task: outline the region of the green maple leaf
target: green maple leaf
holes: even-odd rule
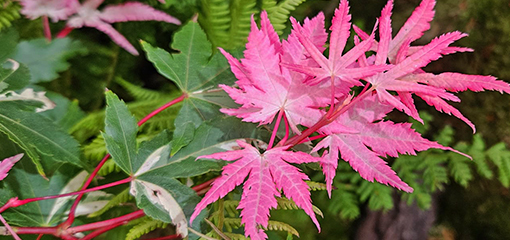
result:
[[[175,130],[172,145],[173,147],[171,151],[173,155],[181,148],[187,145],[193,138],[193,130],[197,128],[202,122],[220,115],[219,108],[222,107],[232,106],[233,102],[224,92],[217,87],[219,83],[230,85],[235,81],[234,77],[230,70],[227,62],[224,57],[218,54],[213,54],[211,50],[212,45],[208,41],[206,35],[197,22],[190,22],[184,26],[180,31],[176,33],[171,48],[181,51],[178,53],[172,54],[160,48],[156,48],[145,42],[142,42],[142,46],[147,55],[148,59],[154,64],[158,72],[176,84],[187,97],[184,101],[180,111],[175,120]]]

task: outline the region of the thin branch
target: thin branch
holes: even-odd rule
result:
[[[43,16],[42,17],[43,29],[45,38],[50,42],[52,41],[51,29],[50,29],[48,17],[45,15]]]

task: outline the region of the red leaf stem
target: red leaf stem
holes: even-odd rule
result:
[[[60,31],[56,36],[56,38],[63,38],[67,36],[74,28],[68,26],[64,26],[66,27]]]
[[[85,193],[100,190],[111,187],[126,183],[128,183],[132,181],[131,177],[125,179],[92,188],[78,191],[74,192],[56,195],[46,196],[41,197],[31,198],[20,200],[14,198],[12,199],[16,199],[11,203],[10,202],[9,207],[17,207],[29,203],[37,201],[53,199],[58,198],[71,196]]]
[[[47,42],[51,42],[52,40],[51,30],[49,25],[49,21],[47,16],[42,16],[43,29],[45,38],[49,41]]]
[[[267,150],[270,150],[272,148],[280,123],[283,116],[285,115],[283,110],[281,109],[278,114],[274,128],[269,142]]]
[[[180,102],[187,98],[189,96],[185,93],[184,92],[181,96],[171,101],[157,109],[150,113],[145,117],[138,122],[138,126],[140,126],[150,119],[162,111],[166,109],[171,106],[175,105],[175,104]]]
[[[71,226],[73,222],[74,222],[76,209],[80,201],[84,194],[80,194],[75,200],[72,205],[70,209],[70,211],[68,217],[65,222],[62,223],[61,226],[67,226],[67,227]],[[111,154],[107,154],[100,162],[88,178],[82,187],[82,190],[85,190],[90,184],[99,171],[109,158]]]

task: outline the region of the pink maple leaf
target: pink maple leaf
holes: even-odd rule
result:
[[[78,4],[75,11],[76,15],[72,16],[67,22],[67,26],[71,28],[92,27],[107,34],[113,41],[134,55],[138,55],[137,51],[126,38],[112,27],[109,23],[133,21],[150,21],[150,20],[167,22],[175,24],[180,24],[179,20],[161,11],[155,9],[147,5],[137,2],[128,2],[123,4],[106,6],[101,12],[97,8],[101,5],[104,0],[87,0],[82,4]]]
[[[20,0],[20,3],[23,7],[20,12],[28,18],[33,20],[43,16],[48,16],[54,22],[67,19],[71,15],[75,13],[76,8],[79,3],[77,0]]]
[[[411,94],[416,94],[428,104],[435,107],[439,111],[454,115],[468,124],[475,131],[474,125],[456,109],[444,100],[461,101],[457,97],[447,91],[456,92],[468,90],[476,91],[493,90],[510,93],[510,85],[491,76],[468,75],[457,73],[444,73],[437,75],[424,72],[421,68],[447,54],[458,52],[473,51],[467,48],[448,46],[453,42],[468,35],[458,32],[451,32],[434,39],[428,44],[424,46],[410,46],[410,43],[420,38],[426,30],[430,29],[430,22],[434,15],[435,0],[423,0],[415,10],[394,38],[392,37],[391,28],[391,12],[393,5],[393,1],[389,0],[381,13],[379,33],[380,41],[375,44],[377,52],[374,64],[384,64],[387,60],[394,65],[386,72],[380,73],[366,78],[373,86],[377,92],[381,101],[385,101],[421,122]],[[356,32],[364,39],[369,39],[368,35],[359,29],[355,28]],[[387,90],[397,91],[398,96],[391,95]]]
[[[267,227],[269,218],[269,209],[277,207],[277,201],[275,197],[281,196],[281,190],[287,198],[292,200],[309,215],[319,230],[321,229],[312,208],[309,188],[304,180],[309,180],[308,176],[289,163],[297,164],[315,162],[319,162],[320,158],[314,157],[303,152],[294,152],[288,151],[283,147],[276,147],[261,153],[254,147],[244,141],[238,140],[238,145],[244,149],[212,154],[198,157],[197,159],[205,158],[232,161],[236,161],[223,167],[222,176],[214,181],[211,188],[196,207],[190,219],[191,223],[205,207],[210,204],[223,197],[237,186],[244,182],[246,177],[249,177],[244,184],[242,197],[238,207],[241,211],[242,222],[245,226],[245,234],[252,239],[265,239],[268,237],[260,227]]]
[[[7,178],[8,173],[14,165],[17,162],[25,155],[22,153],[11,157],[7,158],[2,161],[0,161],[0,180],[3,180],[6,176]]]
[[[271,123],[276,115],[282,111],[285,115],[292,130],[297,133],[299,132],[297,125],[311,126],[322,116],[323,112],[318,107],[324,106],[328,100],[325,94],[329,89],[304,85],[305,75],[296,74],[279,65],[283,50],[287,51],[292,46],[286,43],[283,48],[265,12],[261,13],[261,28],[260,31],[252,18],[252,29],[250,33],[244,54],[244,58],[240,62],[222,49],[220,49],[230,64],[232,71],[238,79],[237,88],[224,85],[220,85],[236,103],[241,104],[241,108],[233,109],[220,109],[223,113],[241,118],[245,121],[266,124]],[[319,26],[312,20],[308,30],[313,31],[312,27]]]
[[[313,77],[307,81],[308,84],[313,85],[326,82],[332,82],[339,91],[345,94],[349,91],[352,86],[361,85],[358,79],[369,76],[386,69],[386,65],[378,66],[353,67],[353,65],[359,57],[369,50],[374,40],[373,35],[344,54],[343,53],[346,43],[350,35],[351,17],[348,13],[349,9],[347,0],[341,0],[339,7],[335,10],[335,14],[332,20],[329,51],[329,57],[327,58],[323,55],[321,49],[314,44],[311,39],[306,36],[304,30],[295,19],[291,18],[292,25],[297,37],[310,56],[315,60],[318,66],[306,66],[290,63],[284,63],[284,65],[295,71],[303,73]]]
[[[453,149],[425,139],[418,133],[413,130],[410,123],[395,123],[388,121],[381,121],[384,116],[394,108],[390,105],[384,104],[377,100],[375,95],[366,98],[356,103],[346,112],[336,119],[333,123],[322,128],[321,131],[328,135],[314,147],[313,151],[317,151],[322,148],[329,148],[329,152],[325,155],[322,163],[324,174],[325,174],[329,193],[331,190],[332,181],[335,175],[339,153],[342,159],[348,162],[355,170],[359,172],[360,176],[369,181],[377,181],[384,184],[388,184],[394,187],[411,193],[413,189],[400,179],[381,157],[391,156],[396,158],[400,154],[408,154],[415,155],[417,151],[423,151],[430,148],[434,148],[458,152]]]

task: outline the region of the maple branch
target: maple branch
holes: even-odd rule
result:
[[[42,17],[43,29],[45,38],[49,41],[47,42],[51,42],[52,38],[51,31],[49,24],[49,21],[47,16],[45,15],[43,16]]]
[[[367,90],[363,92],[353,99],[347,103],[339,105],[329,114],[330,111],[324,115],[319,119],[317,123],[302,132],[301,134],[293,136],[285,145],[289,149],[300,143],[312,134],[324,126],[328,125],[332,122],[339,116],[349,110],[353,105],[371,94],[371,93],[375,88],[372,86]],[[277,146],[284,146],[282,142],[278,142]]]

